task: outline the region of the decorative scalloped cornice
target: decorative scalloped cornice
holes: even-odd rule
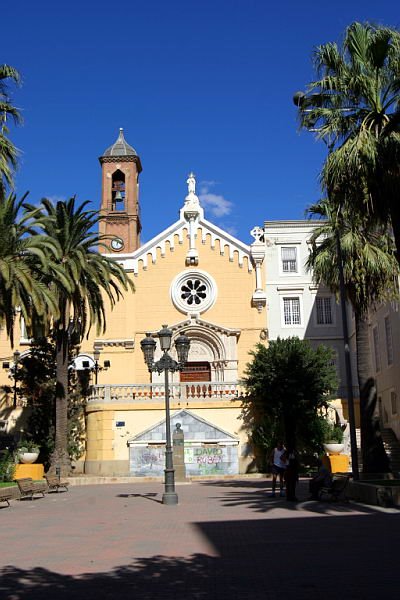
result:
[[[171,253],[174,249],[175,245],[175,236],[178,235],[178,243],[182,245],[187,235],[189,226],[186,220],[180,219],[144,245],[134,252],[130,254],[118,254],[118,262],[123,265],[126,271],[138,274],[139,270],[139,262],[143,262],[143,269],[147,269],[149,258],[154,265],[157,260],[157,252],[159,249],[163,258],[166,253],[166,244],[168,241]],[[250,247],[213,224],[204,219],[197,222],[196,227],[200,234],[202,244],[206,244],[207,236],[210,235],[210,247],[215,249],[215,245],[218,240],[220,246],[222,255],[228,252],[230,261],[234,261],[236,251],[237,255],[238,265],[242,268],[245,256],[248,260],[248,270],[250,273],[253,269],[250,252]],[[115,259],[115,254],[111,256]]]

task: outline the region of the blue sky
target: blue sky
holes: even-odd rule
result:
[[[303,218],[305,208],[319,198],[318,175],[325,153],[324,145],[314,141],[311,134],[297,131],[296,110],[292,103],[292,94],[313,79],[312,48],[327,41],[339,41],[346,26],[356,19],[400,27],[398,1],[276,2],[265,0],[146,0],[121,0],[117,3],[84,0],[64,2],[25,0],[1,7],[0,63],[9,63],[20,70],[24,84],[12,94],[14,103],[23,110],[24,127],[12,128],[12,138],[22,153],[16,188],[19,195],[29,189],[31,203],[43,197],[66,198],[76,194],[79,200],[89,199],[99,208],[101,175],[98,157],[117,137],[119,127],[123,127],[127,141],[138,151],[144,168],[141,175],[142,241],[146,241],[177,219],[186,193],[187,172],[194,170],[207,218],[249,243],[249,230],[265,220]]]

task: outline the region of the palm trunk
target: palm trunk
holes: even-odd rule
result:
[[[70,475],[71,467],[71,463],[68,452],[68,350],[69,344],[67,331],[63,328],[57,329],[56,350],[56,409],[55,448],[52,454],[50,470],[53,474],[57,471],[63,477]]]
[[[381,435],[379,428],[379,421],[375,416],[375,409],[377,401],[377,392],[374,378],[371,376],[372,370],[369,337],[369,331],[368,316],[356,314],[357,371],[360,394],[360,410],[361,442],[363,469],[363,473],[372,473],[387,472],[389,469],[389,463],[385,452]]]

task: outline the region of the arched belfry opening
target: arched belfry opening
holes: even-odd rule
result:
[[[119,168],[112,174],[111,199],[111,203],[112,211],[125,211],[125,195],[126,191],[125,182],[125,175]]]
[[[101,212],[102,218],[99,224],[99,233],[107,236],[110,240],[107,248],[101,248],[101,252],[129,253],[137,250],[140,245],[140,234],[141,228],[139,198],[139,175],[142,170],[141,161],[134,148],[127,143],[121,127],[117,141],[107,148],[99,159],[102,169],[102,189]]]

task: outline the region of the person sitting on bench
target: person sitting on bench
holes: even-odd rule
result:
[[[321,460],[319,458],[318,463],[318,471],[316,475],[310,480],[309,485],[309,490],[311,495],[310,499],[314,500],[318,500],[319,496],[318,495],[320,490],[325,487],[330,487],[332,484],[332,477],[330,472],[328,468],[324,466]]]

